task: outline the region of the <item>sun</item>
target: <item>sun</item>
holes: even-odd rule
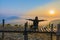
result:
[[[56,12],[54,10],[49,10],[51,11],[48,13],[53,14]]]

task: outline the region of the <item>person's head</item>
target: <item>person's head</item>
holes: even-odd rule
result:
[[[38,18],[36,15],[35,19],[37,20]]]

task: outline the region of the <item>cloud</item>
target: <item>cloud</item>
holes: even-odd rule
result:
[[[37,6],[39,7],[29,10],[26,14],[26,16],[34,16],[45,17],[43,18],[48,17],[48,18],[52,16],[50,14],[49,16],[49,11],[52,10],[56,11],[55,12],[54,18],[55,17],[60,17],[60,1],[55,1],[50,3],[49,3],[42,6]]]
[[[50,21],[50,20],[58,18],[56,19],[59,19],[60,17],[60,1],[53,1],[55,2],[51,2],[47,4],[40,6],[37,7],[27,11],[25,15],[20,18],[24,18],[22,19],[18,19],[13,22],[20,23],[22,22],[23,23],[27,21],[23,19],[28,18],[26,19],[31,18],[33,19],[36,15],[37,17],[38,15],[39,19],[46,19]],[[49,15],[49,10],[55,10],[55,15],[51,16],[53,15]],[[45,22],[46,23],[49,21]],[[44,22],[43,21],[43,23],[44,23]]]
[[[9,20],[13,20],[18,19],[21,17],[16,16],[12,16],[5,19]]]

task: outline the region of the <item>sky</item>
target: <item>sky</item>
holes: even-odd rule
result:
[[[26,21],[23,19],[30,18],[35,18],[33,17],[38,16],[40,18],[38,19],[43,18],[45,19],[46,17],[47,19],[50,18],[48,19],[53,18],[60,18],[59,14],[60,14],[59,10],[60,12],[60,0],[0,0],[0,21],[3,19],[5,19],[7,24],[8,22],[13,23],[22,23],[20,22],[25,21],[23,23]],[[55,14],[56,15],[50,15],[49,12],[50,10],[54,10]]]

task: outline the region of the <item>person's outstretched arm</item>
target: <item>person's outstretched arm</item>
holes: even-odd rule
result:
[[[39,22],[46,21],[48,20],[38,20]]]
[[[33,19],[25,19],[27,20],[34,21]]]

